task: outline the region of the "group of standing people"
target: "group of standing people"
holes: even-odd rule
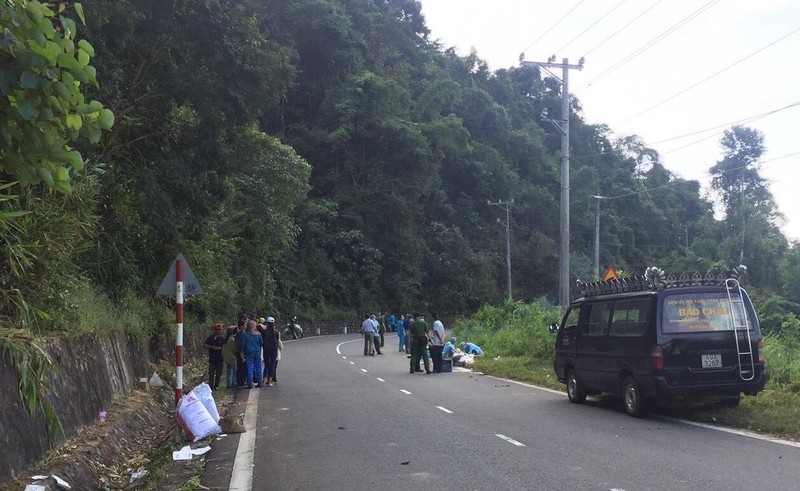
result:
[[[205,345],[209,354],[209,384],[213,390],[217,390],[222,374],[223,363],[226,367],[226,388],[248,388],[277,385],[277,366],[283,346],[280,336],[280,330],[275,327],[274,317],[260,318],[252,314],[249,319],[245,317],[240,318],[237,325],[228,327],[226,335],[222,335],[223,324],[215,323],[212,334],[207,338]]]
[[[389,312],[377,316],[367,313],[359,331],[364,335],[364,356],[383,355],[381,349],[384,345],[384,333],[388,330],[397,332],[399,342],[398,351],[407,353],[411,359],[410,366],[410,373],[421,372],[420,361],[424,362],[425,370],[427,374],[442,372],[442,354],[445,344],[445,329],[437,313],[433,313],[434,322],[431,328],[420,313],[396,316]]]

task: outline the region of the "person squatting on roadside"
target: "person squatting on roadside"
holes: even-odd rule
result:
[[[425,370],[427,374],[431,374],[430,365],[430,360],[427,347],[430,340],[430,335],[428,326],[423,317],[419,313],[414,313],[414,322],[410,325],[411,335],[411,350],[410,373],[412,374],[416,371],[423,371],[419,368],[419,362],[421,356],[424,361]]]
[[[212,390],[217,390],[222,373],[223,365],[223,355],[222,351],[225,343],[225,338],[222,334],[223,327],[222,323],[216,323],[211,334],[205,341],[205,346],[208,350],[209,379],[208,383]]]
[[[445,342],[444,341],[445,330],[443,324],[439,319],[438,313],[434,312],[432,315],[434,319],[433,328],[431,332],[432,338],[432,344],[430,348],[430,353],[432,361],[434,373],[440,373],[442,366],[442,353]]]
[[[275,319],[272,317],[267,317],[265,327],[262,334],[265,365],[263,375],[267,386],[272,386],[276,380],[276,370],[278,354],[278,350],[280,339],[280,334],[279,330],[275,329]]]
[[[473,343],[467,342],[462,342],[460,346],[462,351],[466,354],[471,354],[475,356],[482,356],[484,353],[482,349],[477,345]]]
[[[236,386],[237,368],[236,339],[236,326],[229,326],[227,332],[222,352],[223,359],[226,366],[226,388],[233,388]]]
[[[361,326],[360,332],[364,334],[364,356],[374,356],[374,338],[375,328],[368,312]]]
[[[452,360],[456,353],[456,348],[455,344],[457,341],[456,337],[451,337],[448,342],[444,346],[442,352],[442,360]]]
[[[261,353],[263,345],[263,339],[257,328],[257,324],[255,320],[251,320],[247,322],[248,331],[244,334],[244,339],[241,345],[247,365],[247,388],[252,389],[255,380],[257,388],[262,386]]]

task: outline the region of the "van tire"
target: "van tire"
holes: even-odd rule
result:
[[[634,378],[631,375],[624,378],[622,385],[622,391],[623,407],[628,415],[638,418],[643,416],[646,412],[646,404],[638,385]]]
[[[570,369],[567,374],[566,381],[566,388],[569,401],[576,404],[581,404],[585,401],[587,394],[581,383],[577,377],[574,370]]]

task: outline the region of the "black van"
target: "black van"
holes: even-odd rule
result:
[[[633,417],[643,416],[648,400],[677,396],[718,396],[731,404],[738,404],[741,392],[752,396],[763,389],[766,381],[763,344],[757,317],[749,297],[738,281],[745,268],[741,266],[730,273],[665,275],[659,268],[649,268],[645,275],[623,279],[579,284],[583,296],[571,304],[557,330],[554,367],[558,380],[566,384],[569,401],[581,404],[587,396],[603,392],[621,394],[626,412]]]

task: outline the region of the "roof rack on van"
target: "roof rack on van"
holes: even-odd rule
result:
[[[663,289],[693,286],[712,285],[725,286],[728,278],[738,279],[746,273],[746,266],[740,265],[727,272],[708,272],[704,274],[697,272],[684,272],[677,274],[672,273],[668,274],[661,269],[656,267],[647,268],[644,274],[604,281],[588,282],[582,282],[578,279],[578,287],[583,296],[588,297],[629,292],[654,291]]]

